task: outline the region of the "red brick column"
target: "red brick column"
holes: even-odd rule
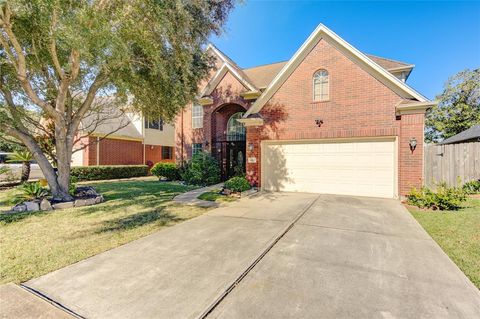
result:
[[[423,150],[424,146],[424,113],[418,114],[401,114],[399,144],[399,173],[399,192],[400,196],[404,196],[408,194],[413,187],[420,188],[423,184],[423,158],[424,154]],[[414,151],[411,151],[409,143],[411,138],[415,138],[417,142],[417,145]]]
[[[252,186],[260,186],[261,180],[260,178],[261,174],[260,170],[261,166],[261,157],[260,140],[260,136],[259,127],[253,126],[246,126],[246,151],[247,155],[246,162],[246,176]],[[249,163],[249,159],[256,158],[256,163]],[[253,146],[253,150],[250,150],[251,146]]]

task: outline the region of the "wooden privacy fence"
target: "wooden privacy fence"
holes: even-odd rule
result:
[[[426,145],[424,154],[425,158],[424,165],[424,183],[426,187],[434,188],[436,183],[444,181],[450,186],[457,186],[459,178],[462,184],[475,179],[480,179],[480,142],[465,143],[442,145]]]

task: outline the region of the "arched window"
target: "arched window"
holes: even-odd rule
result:
[[[314,74],[313,79],[313,100],[316,101],[325,101],[329,100],[329,75],[327,71],[325,70],[319,70]]]
[[[227,125],[227,141],[241,141],[245,140],[246,136],[246,130],[243,124],[237,121],[237,119],[241,119],[242,115],[243,117],[243,112],[239,112],[234,114],[229,118]]]

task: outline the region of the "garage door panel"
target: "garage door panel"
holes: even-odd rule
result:
[[[352,195],[386,197],[394,197],[395,145],[393,140],[387,141],[373,141],[330,143],[315,143],[265,144],[264,149],[265,162],[263,186],[266,190],[281,191],[313,192]]]

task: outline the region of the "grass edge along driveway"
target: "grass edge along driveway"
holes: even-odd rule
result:
[[[105,202],[98,205],[47,212],[32,212],[9,214],[0,214],[0,283],[13,282],[17,283],[29,280],[145,236],[164,228],[200,215],[205,212],[205,208],[177,205],[170,200],[175,196],[193,188],[177,183],[161,182],[153,180],[109,181],[91,184],[105,197]],[[4,209],[7,205],[7,196],[12,196],[13,190],[0,192],[0,206]]]
[[[414,217],[443,250],[473,283],[476,287],[480,289],[480,198],[469,198],[464,207],[458,211],[428,211],[412,208],[408,209]]]

